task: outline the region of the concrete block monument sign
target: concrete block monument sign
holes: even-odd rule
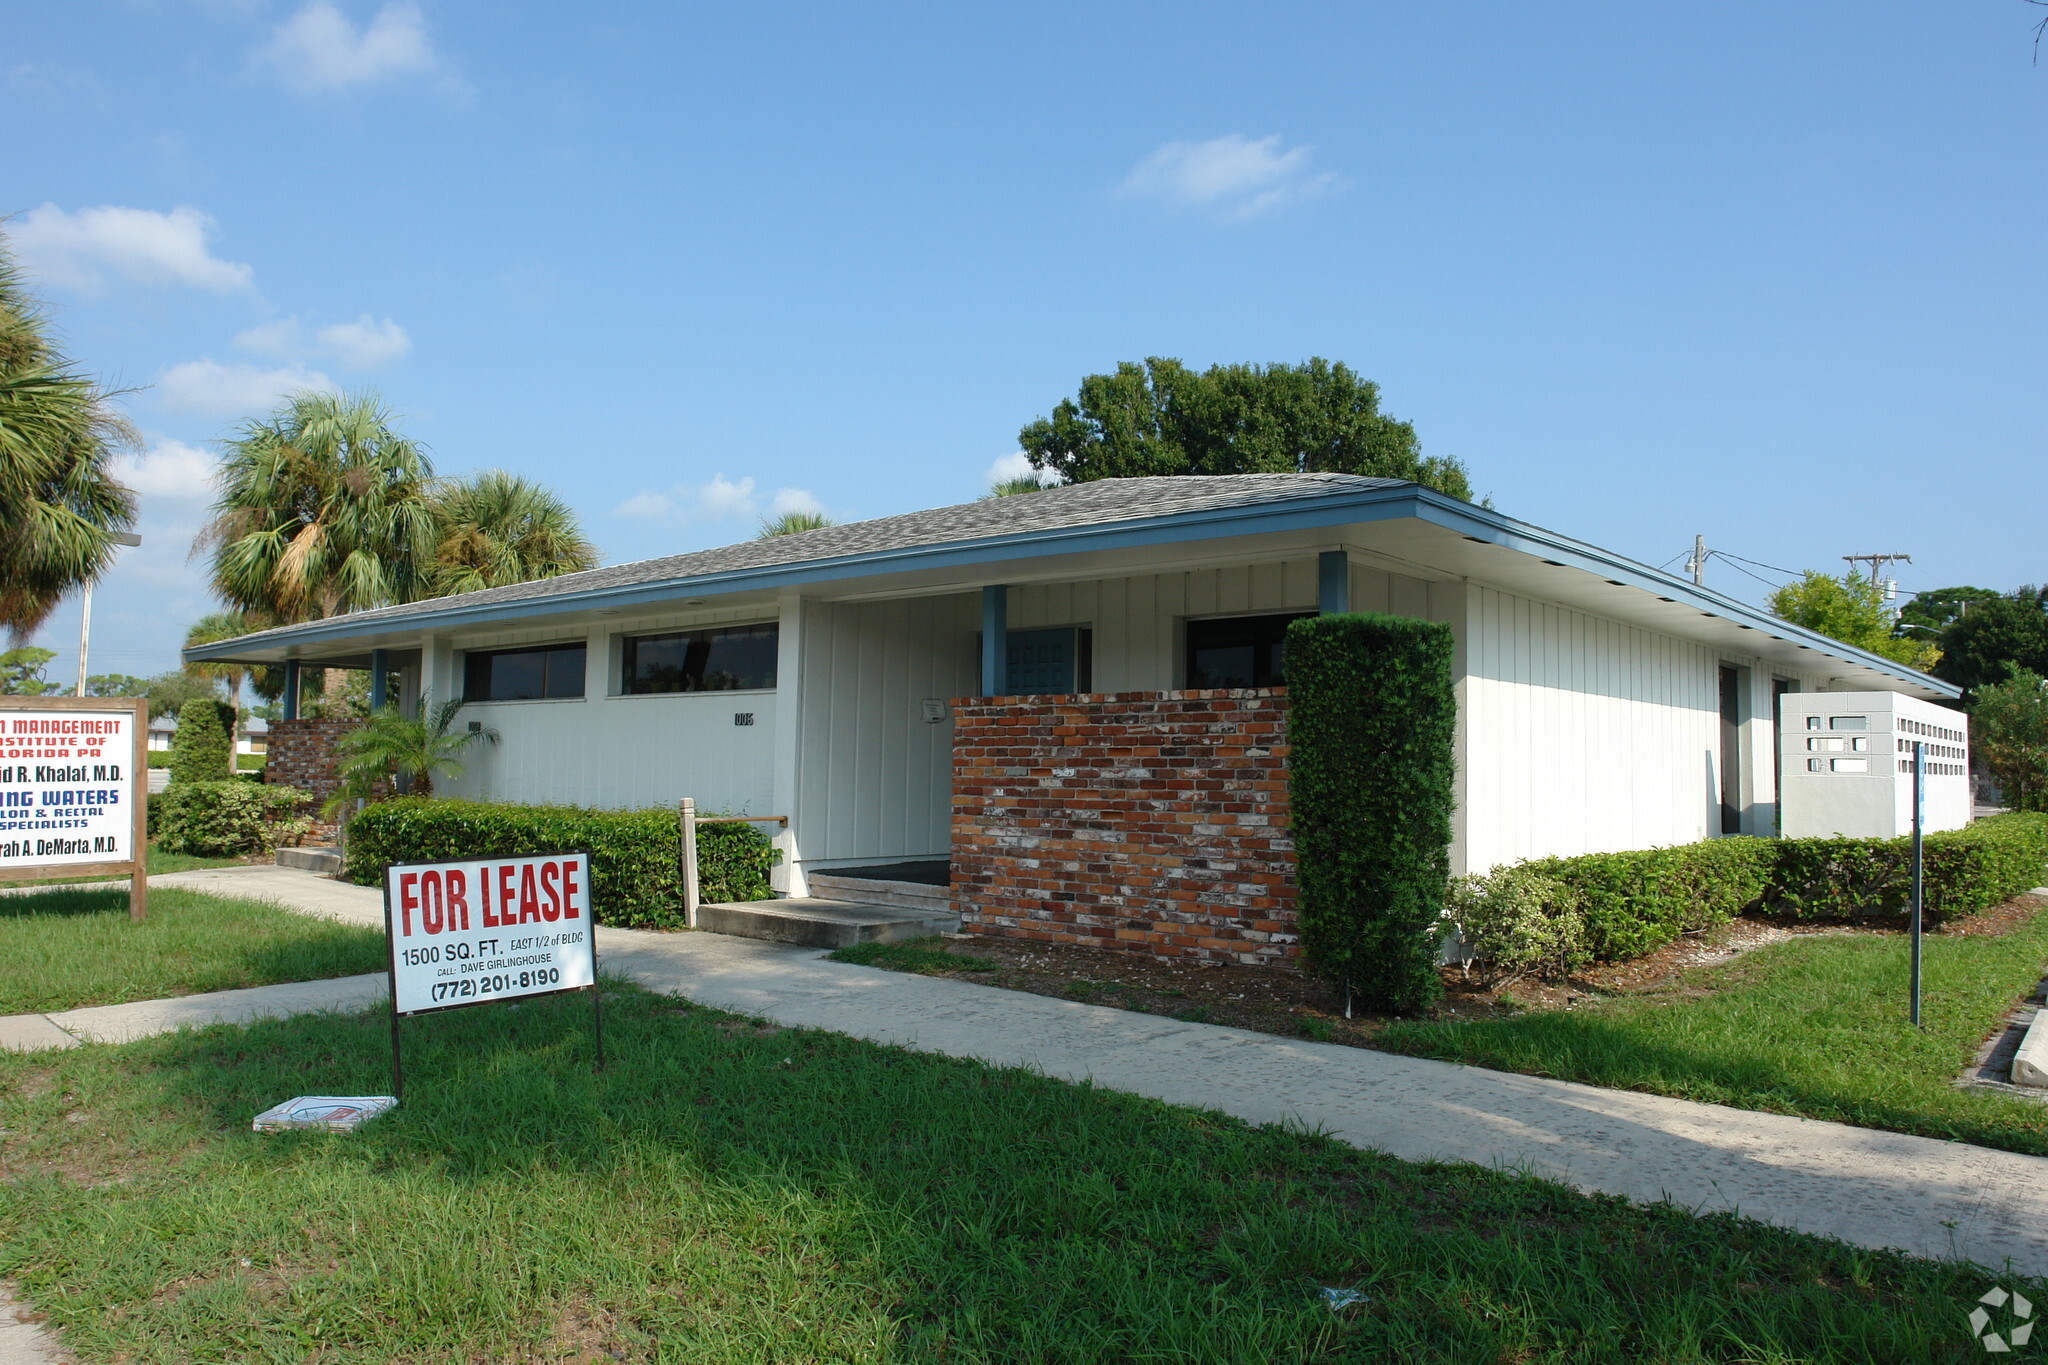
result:
[[[130,917],[142,920],[146,906],[147,701],[137,698],[13,697],[0,699],[0,883],[71,876],[130,875]]]
[[[588,851],[568,851],[476,860],[399,862],[387,866],[384,891],[390,966],[394,1095],[403,1095],[398,1020],[404,1016],[585,989],[592,994],[597,1063],[602,1070],[603,1054],[596,976]]]

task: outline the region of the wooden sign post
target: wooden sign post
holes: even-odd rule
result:
[[[78,876],[129,875],[131,919],[142,921],[146,907],[147,701],[139,698],[0,697],[0,883]]]

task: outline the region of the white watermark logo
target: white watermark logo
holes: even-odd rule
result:
[[[1986,1353],[2008,1353],[2029,1343],[2033,1327],[2033,1304],[2022,1295],[1995,1286],[1980,1297],[1979,1306],[1970,1313],[1969,1322],[1973,1333]],[[1993,1310],[2008,1310],[1998,1316],[2003,1319],[2009,1318],[2013,1324],[2003,1331],[1993,1330]]]

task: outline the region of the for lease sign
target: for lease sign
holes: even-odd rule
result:
[[[0,709],[0,869],[129,861],[136,856],[133,845],[135,806],[140,790],[134,768],[136,716],[132,710]]]
[[[387,869],[385,891],[394,1009],[399,1014],[410,1014],[593,986],[595,973],[587,852],[566,852],[501,859],[393,864]]]

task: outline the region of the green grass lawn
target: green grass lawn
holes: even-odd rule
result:
[[[2013,1095],[1959,1089],[1952,1083],[2015,1000],[2031,992],[2048,962],[2048,912],[2003,937],[1932,936],[1925,940],[1922,1031],[1907,1023],[1908,943],[1902,935],[1807,936],[1755,951],[1726,965],[1691,972],[1669,989],[1496,1021],[1394,1023],[1377,1035],[1376,1046],[1463,1063],[1969,1142],[2048,1156],[2048,1109]]]
[[[50,1011],[383,970],[387,966],[382,933],[299,915],[262,903],[169,888],[151,890],[144,923],[129,920],[127,890],[56,890],[0,897],[0,1015]]]
[[[87,1359],[297,1361],[1037,1362],[1918,1362],[1975,1359],[1965,1316],[1987,1281],[1982,1271],[1852,1248],[1723,1215],[1700,1218],[1473,1167],[1408,1164],[1309,1135],[974,1063],[762,1026],[628,988],[607,997],[607,1073],[591,1072],[585,996],[460,1011],[406,1022],[407,1104],[354,1135],[253,1135],[252,1113],[296,1093],[381,1093],[389,1083],[386,1015],[302,1017],[50,1054],[0,1056],[0,1266]],[[1358,1289],[1367,1302],[1332,1312],[1322,1287]],[[2004,1279],[2043,1303],[2048,1285]]]

